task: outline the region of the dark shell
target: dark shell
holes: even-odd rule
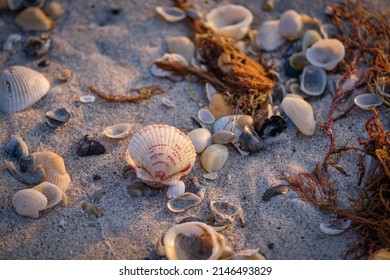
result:
[[[265,201],[268,201],[273,197],[277,195],[285,195],[288,191],[288,186],[286,185],[277,185],[279,186],[272,187],[266,190],[262,198],[264,202]]]
[[[285,64],[284,62],[284,67],[285,75],[289,77],[295,78],[299,78],[299,74],[300,75],[302,71],[297,70],[293,68],[290,64],[289,59],[286,59]]]
[[[247,126],[245,126],[244,131],[240,134],[239,138],[240,148],[245,151],[251,153],[255,153],[260,151],[264,149],[264,144],[261,138],[257,135],[256,131],[255,131]]]
[[[286,129],[287,129],[287,125],[286,122],[283,117],[282,117],[278,115],[274,115],[269,118],[265,119],[264,122],[258,131],[257,131],[259,136],[263,139],[265,139],[269,137],[274,137]]]
[[[90,138],[91,137],[87,134],[80,140],[77,146],[77,153],[80,157],[81,156],[100,155],[105,153],[105,148],[103,145],[96,141]]]
[[[10,140],[6,143],[5,147],[6,153],[15,158],[19,160],[24,158],[28,156],[29,150],[28,152],[28,147],[26,143],[21,137],[14,135],[12,135]]]
[[[36,166],[32,171],[33,172],[21,172],[16,169],[15,165],[11,162],[6,161],[6,167],[7,169],[10,173],[12,175],[18,180],[23,183],[28,184],[36,184],[42,181],[46,176],[46,174],[41,165]]]
[[[34,56],[42,56],[46,54],[49,50],[51,45],[51,38],[46,34],[42,34],[42,35],[38,37],[36,36],[32,36],[28,38],[28,41],[26,47],[25,46],[24,51],[27,55]]]
[[[26,172],[28,173],[33,172],[33,171],[35,168],[35,157],[34,155],[30,155],[25,158],[20,160],[20,168],[22,172]]]
[[[45,67],[49,66],[51,62],[49,61],[51,60],[45,59],[41,61],[38,63],[39,68],[40,67]]]

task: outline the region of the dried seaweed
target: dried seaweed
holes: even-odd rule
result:
[[[164,90],[159,86],[147,86],[139,88],[131,89],[130,92],[136,92],[140,95],[124,96],[118,96],[110,95],[93,87],[93,86],[88,85],[87,88],[92,92],[96,94],[103,99],[110,102],[118,102],[122,103],[127,102],[136,102],[141,100],[148,99],[153,96],[156,95],[164,93]]]

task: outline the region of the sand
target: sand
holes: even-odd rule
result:
[[[160,259],[155,250],[155,243],[161,234],[186,216],[206,217],[209,213],[209,201],[224,200],[242,207],[246,222],[244,227],[237,221],[221,232],[234,251],[257,248],[268,259],[343,259],[347,250],[356,237],[352,231],[328,237],[319,231],[319,224],[331,221],[334,217],[303,201],[292,190],[285,196],[277,196],[266,203],[261,198],[267,189],[282,183],[281,172],[294,176],[298,171],[311,171],[315,164],[321,161],[329,144],[327,136],[317,129],[314,136],[308,137],[298,133],[291,123],[289,129],[289,140],[269,146],[262,152],[245,157],[240,155],[233,146],[228,146],[230,154],[226,164],[218,173],[218,179],[207,187],[205,198],[199,206],[177,214],[172,213],[165,207],[168,200],[165,188],[155,197],[133,198],[127,192],[127,187],[135,178],[134,173],[124,178],[121,171],[126,165],[124,157],[130,137],[119,140],[109,139],[102,135],[104,127],[123,122],[132,123],[132,131],[149,124],[160,123],[172,125],[188,133],[191,123],[190,116],[196,115],[200,107],[208,103],[202,84],[192,79],[173,81],[152,76],[150,70],[152,63],[167,51],[166,35],[191,36],[185,23],[168,23],[154,12],[156,5],[172,5],[171,1],[61,1],[66,12],[56,23],[56,28],[50,32],[53,42],[50,52],[42,58],[31,57],[24,54],[23,45],[32,32],[22,32],[13,21],[16,13],[0,11],[0,42],[11,33],[22,33],[23,40],[12,53],[0,51],[1,70],[13,65],[26,65],[41,72],[51,80],[51,88],[47,96],[24,111],[10,114],[0,114],[0,147],[4,146],[12,134],[20,135],[28,144],[31,152],[50,150],[63,156],[67,170],[73,181],[67,193],[69,203],[41,212],[38,220],[17,215],[11,203],[12,196],[19,190],[30,187],[19,182],[6,171],[4,160],[10,160],[4,149],[0,149],[0,259]],[[88,93],[86,84],[117,95],[123,95],[130,88],[157,84],[167,90],[164,94],[136,104],[109,103],[97,98],[95,103],[84,104],[76,101],[79,97]],[[252,27],[257,29],[262,21],[278,17],[282,11],[291,8],[329,21],[324,15],[325,1],[281,1],[276,1],[274,12],[266,13],[261,10],[261,1],[233,1],[249,8],[255,17]],[[330,166],[329,175],[339,192],[341,205],[347,205],[348,197],[355,196],[363,186],[357,186],[357,155],[349,152],[341,157],[339,163],[347,172],[347,177]],[[366,137],[364,122],[372,113],[355,108],[348,116],[335,124],[338,145],[348,144],[358,146],[357,140]],[[86,133],[106,147],[106,154],[79,158],[75,146]],[[45,123],[45,112],[63,107],[71,112],[71,120],[61,128],[53,129]],[[332,96],[327,93],[324,97],[311,99],[317,122],[324,120]],[[104,216],[99,218],[87,214],[81,206],[84,201],[92,202],[104,211]],[[196,7],[204,13],[216,6],[231,1],[198,1]],[[183,179],[188,185],[193,176],[200,178],[203,171],[198,159],[190,174]],[[56,77],[64,67],[72,70],[72,79],[65,83],[58,81]],[[380,106],[380,116],[389,130],[389,107]],[[374,12],[386,5],[380,1],[367,1]],[[162,103],[163,96],[176,104],[175,108],[167,108]],[[52,61],[48,67],[41,68],[36,65],[44,58]],[[121,8],[120,15],[111,14],[111,8]],[[102,179],[93,180],[97,173]]]

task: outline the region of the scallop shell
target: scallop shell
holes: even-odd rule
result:
[[[317,96],[321,95],[324,91],[327,84],[327,76],[326,71],[322,68],[317,67],[315,66],[309,65],[304,68],[301,78],[300,87],[302,91],[311,96]]]
[[[305,53],[307,49],[313,45],[313,44],[322,39],[321,35],[316,31],[312,29],[309,29],[304,33],[302,41],[302,52]]]
[[[111,126],[108,127],[103,130],[103,134],[107,137],[116,139],[120,139],[125,137],[129,135],[131,127],[131,125],[127,123],[122,123],[118,124]]]
[[[5,147],[5,151],[11,156],[14,157],[19,160],[27,157],[29,153],[27,144],[26,143],[22,138],[16,135],[12,135],[10,140],[6,143]]]
[[[183,194],[176,196],[168,201],[167,206],[169,210],[175,213],[183,212],[184,211],[192,207],[194,207],[200,204],[202,200],[199,196],[193,193],[187,192],[183,193]]]
[[[167,192],[167,197],[169,198],[173,198],[184,194],[185,192],[185,183],[183,181],[179,180],[177,184],[169,186]]]
[[[200,153],[209,146],[211,145],[212,140],[212,136],[209,130],[204,128],[199,128],[191,131],[187,134],[187,135],[192,142],[194,146],[196,153]]]
[[[18,191],[12,198],[12,203],[18,215],[34,218],[39,218],[39,211],[43,210],[47,207],[48,201],[46,197],[40,192],[36,190],[32,189],[26,189]]]
[[[25,31],[46,31],[51,29],[55,26],[54,25],[53,21],[48,17],[47,17],[41,9],[37,7],[28,7],[18,14],[15,19],[16,24],[20,26]]]
[[[38,191],[42,193],[46,197],[48,202],[46,207],[45,209],[51,208],[52,207],[56,205],[60,202],[62,201],[65,206],[67,203],[67,197],[65,193],[56,185],[48,182],[44,182],[34,187],[33,189]]]
[[[163,240],[165,254],[169,260],[200,260],[204,259],[211,260],[215,260],[219,259],[226,245],[224,237],[215,231],[212,227],[200,222],[188,222],[186,223],[176,225],[168,230],[165,234]]]
[[[215,122],[215,118],[213,114],[207,109],[205,108],[201,108],[198,112],[198,119],[202,122],[206,124],[213,124]]]
[[[372,106],[377,107],[383,104],[383,101],[379,100],[376,96],[370,93],[364,93],[366,94],[361,94],[355,97],[354,99],[354,103],[359,107],[364,110],[370,110],[371,105]]]
[[[327,70],[333,70],[337,65],[341,61],[342,61],[345,55],[345,49],[343,44],[339,40],[335,39],[323,39],[318,41],[314,44],[306,51],[306,55],[307,59],[312,65],[323,68]]]
[[[50,87],[49,81],[40,73],[27,67],[21,66],[12,66],[3,71],[0,77],[0,101],[0,111],[7,113],[21,111],[32,105],[46,95]]]
[[[166,20],[166,21],[171,22],[176,22],[181,20],[185,18],[186,16],[185,12],[182,10],[176,7],[166,7],[157,6],[155,9],[156,13],[158,14]]]
[[[240,5],[236,5],[228,4],[212,9],[206,16],[206,20],[212,30],[217,34],[226,36],[238,40],[242,39],[247,33],[253,20],[253,16],[250,10]]]
[[[315,130],[315,126],[316,124],[314,119],[314,115],[312,106],[306,101],[304,99],[292,94],[287,94],[283,99],[281,105],[286,114],[301,132],[306,135],[313,135]]]
[[[195,52],[195,46],[193,42],[188,38],[183,36],[170,36],[166,38],[166,40],[168,45],[168,49],[170,53],[174,53],[182,55],[186,60],[189,65],[191,63],[191,59],[194,58]]]
[[[212,145],[206,148],[201,155],[200,159],[202,167],[208,172],[211,172],[220,170],[226,162],[229,154],[228,150],[225,146],[218,144],[212,144]]]
[[[273,51],[277,49],[284,44],[285,41],[281,35],[279,31],[279,27],[280,21],[278,20],[269,20],[271,21],[266,21],[262,23],[259,29],[258,35],[256,38],[256,45],[261,48],[267,51]]]
[[[135,170],[138,177],[150,186],[159,187],[163,185],[175,185],[181,177],[188,174],[194,164],[196,157],[195,149],[190,139],[181,131],[174,127],[162,124],[154,124],[145,127],[139,130],[134,134],[129,143],[126,159],[130,166]]]
[[[299,36],[302,29],[303,23],[301,17],[296,11],[290,9],[288,10],[287,10],[281,14],[280,19],[279,29],[281,36],[287,40],[292,41],[296,40]]]

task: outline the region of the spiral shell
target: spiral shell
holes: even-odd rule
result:
[[[160,187],[164,185],[173,185],[177,184],[181,177],[188,174],[195,162],[196,154],[194,146],[189,138],[181,131],[174,127],[162,124],[153,124],[145,127],[137,131],[133,136],[130,141],[127,152],[126,159],[129,164],[136,172],[139,178],[152,187]]]
[[[27,67],[21,66],[11,66],[2,72],[0,78],[0,111],[7,113],[20,111],[25,109],[39,100],[46,95],[50,87],[49,81],[40,73]]]
[[[47,198],[40,192],[36,190],[32,189],[26,189],[18,191],[12,198],[12,203],[18,215],[34,218],[39,218],[39,211],[43,210],[47,207],[48,202]]]

